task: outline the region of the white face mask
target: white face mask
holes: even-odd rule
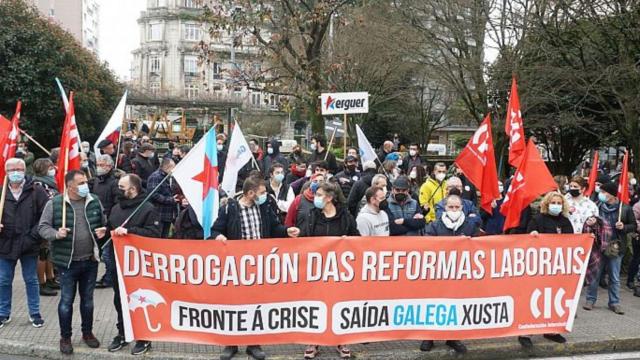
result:
[[[437,173],[435,176],[436,180],[440,182],[441,182],[445,179],[446,175],[445,173]]]
[[[403,162],[402,158],[401,160],[400,158],[397,162],[397,166],[402,166]]]
[[[414,157],[415,156],[417,155],[417,151],[415,150],[410,150],[409,152],[410,156]]]
[[[462,215],[462,211],[446,211],[446,215],[449,219],[453,221],[457,221],[460,217]]]
[[[410,174],[409,178],[410,176],[410,178],[415,180],[416,178],[417,180],[417,172],[413,171]]]
[[[310,178],[312,174],[312,170],[311,169],[307,169],[305,175],[305,177]]]
[[[54,169],[50,169],[49,171],[48,169],[47,175],[50,177],[54,177],[56,173],[56,170]]]
[[[630,184],[630,185],[635,186],[637,184],[637,180],[634,178],[633,178],[629,180]]]
[[[504,189],[504,186],[500,185],[498,187],[499,192],[502,193],[503,193]]]

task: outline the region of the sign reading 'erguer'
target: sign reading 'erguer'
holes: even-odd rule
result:
[[[321,109],[322,115],[331,115],[354,114],[368,113],[369,103],[369,94],[366,92],[346,92],[344,93],[325,93],[321,95]]]

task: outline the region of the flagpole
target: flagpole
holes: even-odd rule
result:
[[[117,170],[118,166],[120,150],[122,143],[121,145],[122,134],[125,126],[121,125],[121,129],[120,130],[118,139],[116,157],[114,166],[114,170]],[[97,153],[96,156],[98,155]]]
[[[337,129],[337,127],[335,127],[333,132],[332,135],[332,136],[328,145],[326,155],[325,153],[324,161],[326,161],[328,157],[329,152],[333,143]]]
[[[0,196],[0,224],[1,226],[2,215],[3,217],[4,207],[5,203],[7,186],[8,182],[8,177],[6,173],[3,181],[3,185],[2,192]]]
[[[38,142],[32,137],[22,129],[19,129],[19,132],[23,135],[29,140],[36,145],[44,152],[49,156],[51,155],[50,151],[49,151],[42,145]]]
[[[151,197],[152,195],[156,193],[159,188],[165,181],[171,177],[172,173],[173,172],[169,172],[161,181],[145,198],[134,210],[125,220],[120,226],[120,227],[124,227],[131,219]]]
[[[348,133],[347,130],[348,122],[347,115],[345,112],[344,117],[344,125],[343,144],[343,158],[346,162],[347,152],[347,137]]]
[[[65,197],[67,190],[66,185],[66,181],[64,181],[64,175],[65,177],[68,169],[68,147],[65,151],[64,171],[63,174],[63,188],[62,197],[63,195],[62,204],[62,228],[66,228],[66,201]]]

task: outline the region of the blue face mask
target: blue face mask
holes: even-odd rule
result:
[[[266,193],[262,195],[261,196],[260,194],[256,200],[256,204],[259,205],[263,205],[267,200],[267,195]]]
[[[277,174],[274,176],[274,180],[278,183],[282,183],[285,177],[284,174]]]
[[[313,194],[314,192],[314,195],[319,187],[319,183],[313,182],[310,184],[310,188]]]
[[[598,197],[599,201],[604,203],[607,202],[607,197],[604,193],[600,192],[598,195]]]
[[[325,205],[323,198],[319,197],[314,197],[314,206],[319,209],[323,209]]]
[[[549,207],[549,214],[555,216],[559,215],[562,211],[563,207],[561,204],[550,204]]]
[[[80,197],[85,198],[87,197],[90,191],[87,183],[78,186],[78,194]]]
[[[24,172],[20,171],[13,171],[8,173],[8,178],[9,182],[14,183],[21,183],[24,179],[25,175]]]

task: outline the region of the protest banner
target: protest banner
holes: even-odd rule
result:
[[[472,339],[547,333],[562,333],[571,331],[591,249],[591,235],[517,235],[470,238],[458,237],[377,237],[272,239],[245,241],[161,240],[128,235],[114,238],[127,342],[136,339],[222,345],[277,344],[292,343],[330,345],[404,339]]]

